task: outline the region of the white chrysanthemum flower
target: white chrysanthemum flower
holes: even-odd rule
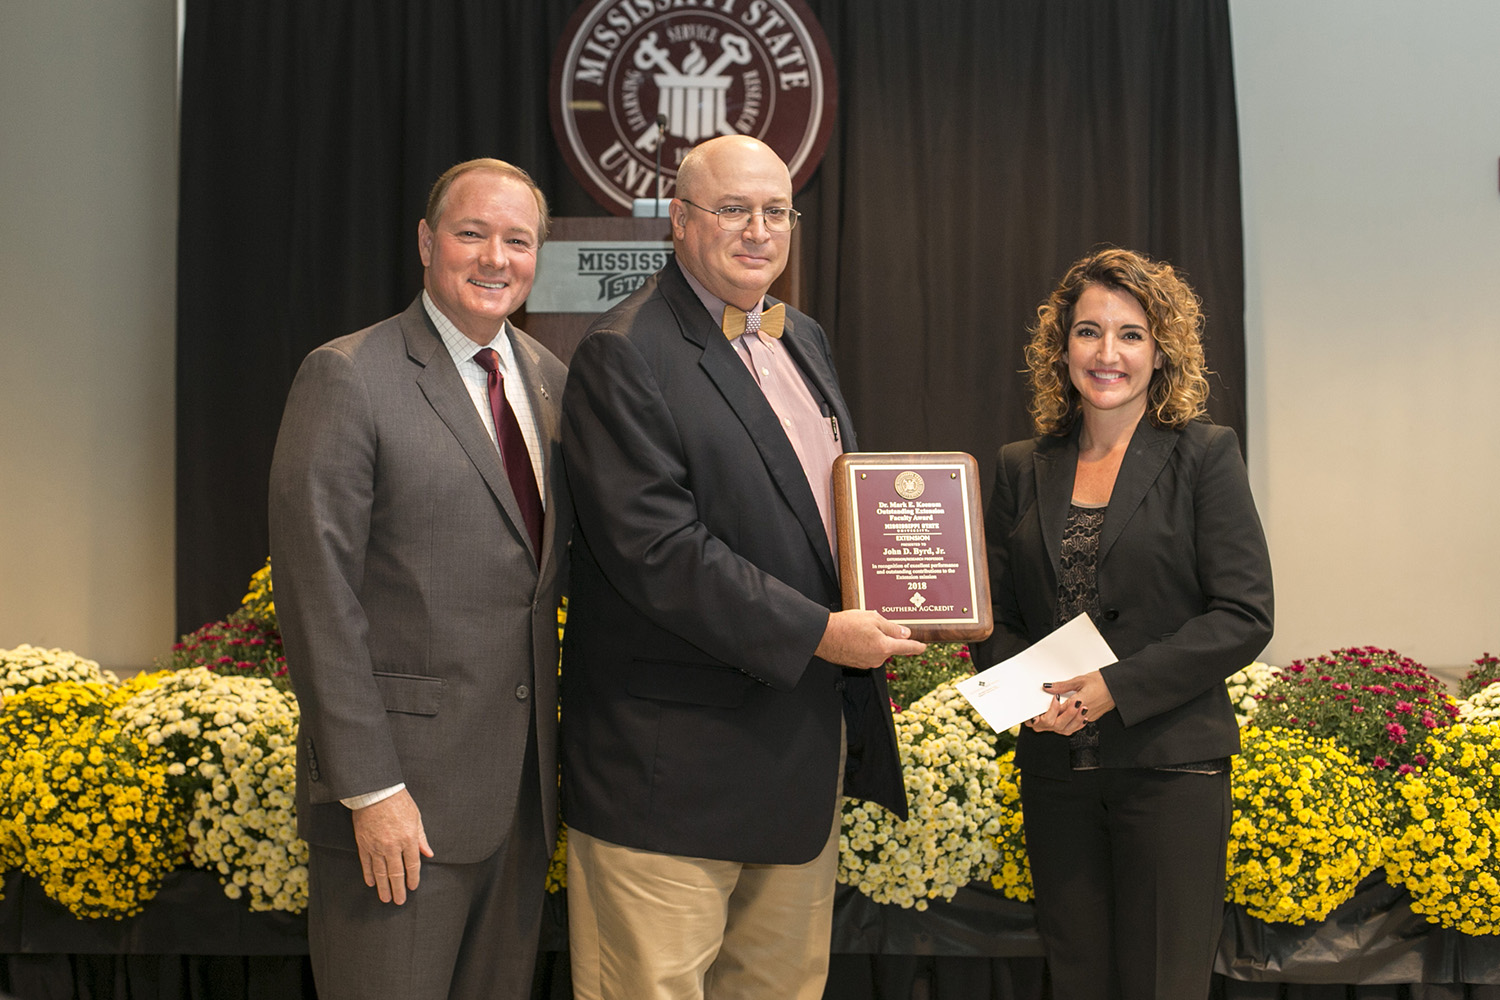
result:
[[[252,910],[282,909],[298,912],[306,907],[306,844],[295,836],[295,738],[300,716],[294,696],[261,677],[217,674],[203,667],[166,673],[122,704],[113,715],[127,729],[176,758],[167,767],[195,804],[190,826],[193,864],[218,873],[230,898],[247,898]]]
[[[1459,720],[1468,723],[1491,722],[1500,720],[1500,684],[1491,684],[1482,688],[1469,697],[1458,701]]]
[[[1257,695],[1264,693],[1276,676],[1278,668],[1256,661],[1233,674],[1225,680],[1231,703],[1235,707],[1237,722],[1242,728],[1248,724],[1253,717],[1258,703]]]
[[[993,832],[999,828],[994,791],[996,736],[949,683],[942,685],[904,710],[895,722],[912,818],[901,823],[879,806],[851,799],[844,805],[845,835],[841,838],[840,879],[879,902],[925,909],[930,898],[950,899],[965,883],[989,876],[999,854]]]

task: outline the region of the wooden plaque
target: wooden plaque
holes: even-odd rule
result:
[[[993,631],[977,464],[972,456],[959,452],[921,452],[917,453],[850,453],[840,456],[832,465],[843,608],[872,610],[909,627],[917,640],[983,640]]]

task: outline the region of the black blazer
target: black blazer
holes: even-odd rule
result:
[[[1227,428],[1197,421],[1180,431],[1158,429],[1144,418],[1135,431],[1117,478],[1101,532],[1098,558],[1099,630],[1120,660],[1102,671],[1117,707],[1099,720],[1102,764],[1107,767],[1151,767],[1211,759],[1239,752],[1238,728],[1223,680],[1260,654],[1272,634],[1273,602],[1270,560],[1235,434]],[[1078,457],[1077,429],[1070,435],[1015,442],[1002,448],[985,522],[996,631],[980,648],[980,666],[987,666],[1020,651],[1052,631],[1057,595],[1061,537],[1067,520]],[[1025,770],[1065,778],[1070,772],[1067,737],[1023,729],[1017,763]]]
[[[849,754],[845,791],[905,812],[905,798],[883,671],[845,671],[812,655],[840,598],[837,572],[820,515],[799,460],[767,400],[673,261],[594,325],[572,358],[563,407],[564,455],[578,515],[563,666],[563,801],[567,824],[613,843],[659,852],[755,863],[802,863],[816,856],[828,838],[836,805],[840,717],[847,717]],[[783,342],[850,450],[855,440],[823,332],[810,317],[789,308]]]

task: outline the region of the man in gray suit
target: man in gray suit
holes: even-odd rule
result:
[[[485,998],[529,996],[548,858],[556,833],[557,611],[572,513],[558,454],[558,420],[566,369],[550,352],[505,320],[529,294],[548,219],[545,199],[525,172],[496,159],[455,165],[436,182],[417,232],[425,290],[402,314],[318,348],[302,363],[287,403],[271,471],[270,520],[277,603],[294,687],[301,705],[297,798],[300,834],[311,844],[309,940],[319,997]]]

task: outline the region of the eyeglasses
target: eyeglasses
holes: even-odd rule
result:
[[[717,209],[709,209],[685,199],[679,199],[685,204],[716,216],[720,229],[731,232],[739,232],[746,229],[754,216],[760,215],[767,231],[780,233],[792,230],[800,217],[801,213],[789,207],[770,207],[756,213],[743,206],[732,205]]]

